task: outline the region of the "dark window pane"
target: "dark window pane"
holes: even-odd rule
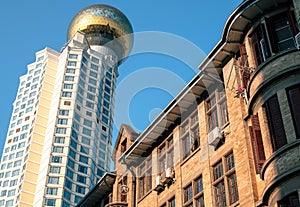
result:
[[[288,89],[288,97],[290,105],[292,116],[296,133],[296,135],[299,140],[300,136],[300,86],[295,87],[290,89]]]
[[[266,103],[266,108],[267,116],[270,132],[273,149],[275,151],[286,144],[287,144],[287,142],[284,128],[282,118],[278,100],[277,97],[278,96],[272,96]]]

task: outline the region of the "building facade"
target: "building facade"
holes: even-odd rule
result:
[[[82,10],[73,18],[68,31],[68,41],[59,52],[46,48],[36,53],[36,61],[28,65],[28,73],[20,77],[20,84],[13,106],[13,110],[0,166],[0,206],[65,206],[75,206],[89,190],[93,188],[104,174],[110,169],[111,159],[112,133],[116,79],[118,75],[118,67],[127,56],[131,48],[132,42],[131,36],[123,37],[132,32],[132,28],[127,18],[118,10],[112,7],[104,5],[93,5]]]
[[[136,136],[126,127],[121,128],[114,150],[113,157],[115,164],[115,182],[105,186],[111,188],[111,194],[98,196],[98,202],[88,203],[91,197],[85,197],[79,206],[104,206],[99,200],[110,198],[105,207],[173,207],[177,206],[192,207],[214,206],[218,207],[233,206],[254,207],[300,207],[300,200],[300,86],[300,0],[244,0],[229,17],[224,27],[222,38],[199,66],[199,72],[144,131]]]

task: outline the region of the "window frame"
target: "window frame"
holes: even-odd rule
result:
[[[173,134],[170,134],[166,140],[158,147],[158,170],[159,174],[161,177],[161,179],[164,179],[166,176],[166,170],[170,167],[172,171],[174,168],[174,145]],[[162,165],[163,163],[163,167]]]
[[[190,207],[194,206],[199,207],[203,207],[205,206],[204,199],[204,192],[203,179],[202,174],[201,174],[194,179],[183,188],[183,207]],[[197,190],[197,188],[199,179],[200,181],[201,179],[202,187],[200,191]],[[197,201],[201,200],[202,202],[200,206],[199,204],[198,206]],[[191,190],[191,192],[187,192],[187,190]]]
[[[206,111],[207,125],[208,133],[212,131],[215,127],[219,127],[220,129],[224,129],[229,123],[229,118],[227,102],[226,93],[227,92],[223,91],[225,89],[215,89],[213,93],[209,95],[209,96],[206,100]],[[212,114],[215,114],[213,118],[213,122],[212,119]],[[225,114],[224,112],[225,109]]]
[[[273,152],[277,151],[279,149],[287,144],[287,140],[283,123],[283,119],[277,94],[275,94],[267,100],[264,104],[265,110],[266,108],[266,113],[269,129],[270,137],[272,145]],[[276,122],[272,121],[276,119]]]
[[[138,176],[139,174],[138,183],[138,198],[141,199],[149,192],[152,190],[152,158],[151,154],[139,165],[138,170]]]
[[[256,68],[257,67],[264,62],[270,57],[282,51],[289,49],[289,48],[282,49],[282,50],[278,47],[279,41],[276,41],[276,32],[273,24],[277,20],[285,18],[289,22],[285,26],[289,25],[289,30],[290,28],[291,36],[287,39],[293,39],[294,45],[295,48],[295,43],[294,38],[298,31],[298,30],[295,24],[295,19],[291,10],[285,9],[286,10],[268,17],[264,17],[260,20],[259,24],[254,27],[253,32],[250,34],[248,36],[252,51],[255,64]]]
[[[299,104],[300,94],[300,84],[297,84],[286,89],[287,99],[288,97],[289,106],[292,118],[296,136],[297,139],[300,139],[300,123],[299,119],[300,115],[300,108]]]
[[[191,155],[194,151],[200,147],[200,130],[199,121],[198,110],[196,107],[196,109],[192,111],[188,117],[181,123],[180,128],[180,140],[183,147],[182,147],[181,151],[182,155],[181,156],[183,160]]]
[[[236,176],[235,164],[233,151],[230,151],[224,156],[212,165],[212,168],[213,182],[212,182],[214,190],[214,200],[215,206],[221,207],[230,206],[239,202],[239,194]],[[230,188],[229,178],[231,177],[233,176],[235,177],[234,184],[233,182],[234,186],[233,192]],[[228,160],[232,161],[232,162],[229,169],[228,167]],[[217,167],[217,166],[221,166],[221,168]],[[233,199],[233,196],[235,196],[235,199]],[[222,204],[219,204],[221,200]],[[232,158],[233,159],[228,159],[228,158]],[[219,173],[220,168],[221,170]]]

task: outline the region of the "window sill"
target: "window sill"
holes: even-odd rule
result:
[[[240,206],[239,200],[235,202],[234,203],[229,205],[229,207],[233,207]]]
[[[190,206],[188,205],[193,204],[193,199],[191,198],[190,200],[186,201],[183,205],[183,207]]]

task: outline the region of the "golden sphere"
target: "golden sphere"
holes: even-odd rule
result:
[[[81,31],[87,35],[90,45],[102,45],[107,43],[108,41],[115,40],[122,46],[123,51],[116,51],[117,53],[122,54],[120,58],[124,59],[128,56],[132,48],[133,42],[133,30],[131,25],[128,19],[122,12],[115,8],[111,6],[101,4],[97,4],[85,8],[80,11],[72,20],[69,26],[68,31],[68,41],[74,36],[77,31]],[[121,50],[119,48],[114,50]]]

